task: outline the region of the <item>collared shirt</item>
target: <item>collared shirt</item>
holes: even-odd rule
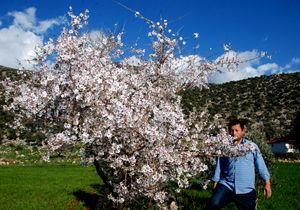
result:
[[[255,167],[258,171],[261,179],[265,181],[270,179],[270,175],[258,146],[254,143],[244,138],[242,141],[242,144],[251,144],[256,148],[245,155],[247,156],[232,157],[220,157],[217,159],[217,163],[214,175],[212,179],[213,181],[224,185],[237,194],[241,194],[248,193],[254,189],[255,189]]]

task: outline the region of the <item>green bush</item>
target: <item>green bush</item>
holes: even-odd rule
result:
[[[270,148],[268,144],[266,143],[267,139],[266,135],[263,131],[259,131],[259,130],[257,131],[251,131],[247,134],[247,138],[255,143],[256,143],[260,150],[267,166],[269,169],[273,167],[275,162],[275,157]]]
[[[277,168],[275,163],[276,161],[276,159],[269,146],[266,142],[267,139],[265,134],[263,131],[257,130],[256,131],[252,131],[247,134],[248,139],[256,143],[260,150],[267,166],[271,176],[271,181],[272,187],[278,185],[278,181],[276,179]],[[258,196],[262,196],[264,184],[258,177],[256,180],[257,192]]]

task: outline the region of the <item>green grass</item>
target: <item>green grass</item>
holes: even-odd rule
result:
[[[277,162],[275,166],[274,174],[272,174],[272,188],[273,194],[270,199],[266,199],[263,194],[263,183],[259,183],[257,187],[258,199],[258,210],[283,210],[287,209],[296,210],[300,210],[300,204],[299,200],[300,196],[300,177],[299,173],[300,169],[300,163],[281,163]],[[183,196],[180,196],[182,205],[188,208],[185,209],[196,209],[198,210],[205,209],[207,203],[211,195],[211,189],[205,190],[183,190]],[[236,210],[235,204],[231,203],[223,210]]]
[[[79,196],[90,195],[91,198],[97,194],[95,187],[100,184],[100,180],[93,167],[82,167],[74,165],[40,165],[36,166],[0,166],[0,209],[10,210],[11,209],[17,210],[28,209],[84,209],[85,202]]]
[[[277,169],[275,174],[273,175],[275,180],[273,184],[273,195],[271,199],[265,199],[260,191],[258,206],[258,209],[282,210],[284,209],[299,210],[300,208],[300,173],[299,175],[300,167],[300,163],[276,163]]]
[[[0,209],[10,210],[37,209],[66,209],[71,210],[86,209],[109,209],[106,198],[107,192],[102,186],[93,166],[83,167],[76,165],[67,164],[63,165],[51,164],[39,165],[24,166],[18,165],[0,166]],[[300,163],[276,163],[277,168],[276,172],[273,176],[275,181],[273,183],[273,195],[271,199],[264,198],[260,189],[258,189],[259,195],[258,209],[278,210],[285,209],[300,209],[300,204],[299,200],[300,196],[300,178],[299,174],[300,168]],[[191,190],[184,190],[182,196],[179,196],[182,209],[203,209],[211,194],[209,190],[189,189]],[[230,205],[225,209],[235,209],[234,205]]]

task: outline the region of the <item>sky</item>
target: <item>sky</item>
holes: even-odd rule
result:
[[[150,43],[147,37],[148,25],[142,20],[135,17],[133,11],[139,11],[143,16],[156,22],[162,18],[169,20],[169,27],[174,31],[179,31],[181,35],[187,44],[182,53],[184,55],[195,54],[213,60],[222,55],[224,44],[230,44],[235,53],[245,61],[239,67],[239,71],[226,71],[210,76],[209,81],[213,83],[221,83],[258,76],[283,73],[300,72],[300,1],[296,0],[148,0],[41,0],[1,0],[0,13],[0,65],[16,68],[20,63],[24,66],[30,68],[30,65],[25,61],[34,55],[34,47],[45,42],[51,37],[56,38],[67,22],[67,13],[71,5],[77,15],[86,9],[90,11],[89,24],[86,29],[92,34],[124,31],[124,43],[129,46],[135,43],[144,48],[149,48]],[[255,59],[262,50],[271,55],[272,59],[260,58]],[[199,33],[198,43],[195,42],[194,33]],[[191,49],[199,43],[199,47],[196,51]]]

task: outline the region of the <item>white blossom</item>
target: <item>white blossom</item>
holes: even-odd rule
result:
[[[114,203],[121,203],[132,200],[141,195],[146,196],[161,204],[167,201],[169,195],[163,189],[169,181],[176,181],[180,188],[189,187],[189,178],[205,171],[209,168],[204,162],[204,157],[209,157],[223,155],[236,155],[246,151],[242,148],[238,148],[232,144],[232,139],[223,131],[218,135],[213,137],[204,132],[207,121],[203,113],[192,113],[188,116],[184,115],[181,105],[181,97],[178,93],[186,88],[206,86],[208,73],[217,71],[216,64],[197,55],[178,56],[177,50],[179,41],[185,44],[184,39],[175,34],[168,37],[164,30],[171,33],[172,29],[167,29],[167,19],[161,23],[156,23],[145,18],[138,12],[134,14],[148,23],[151,30],[148,34],[151,38],[153,52],[149,53],[149,59],[138,59],[138,65],[132,65],[132,55],[115,64],[115,58],[126,57],[123,51],[122,33],[103,37],[97,41],[93,41],[84,33],[79,33],[88,18],[88,11],[76,16],[70,7],[71,27],[63,30],[57,40],[51,40],[43,46],[36,48],[37,61],[36,68],[29,79],[20,83],[7,80],[5,84],[7,95],[13,96],[13,101],[8,109],[19,111],[15,125],[21,126],[21,118],[25,116],[43,116],[43,124],[47,138],[45,144],[49,152],[44,160],[48,161],[52,152],[63,148],[64,145],[79,145],[82,161],[91,162],[103,161],[113,171],[113,175],[120,178],[109,177],[113,192],[108,196]],[[145,49],[140,49],[133,52],[143,54]],[[197,118],[200,122],[193,128]],[[196,39],[199,34],[194,33]]]

